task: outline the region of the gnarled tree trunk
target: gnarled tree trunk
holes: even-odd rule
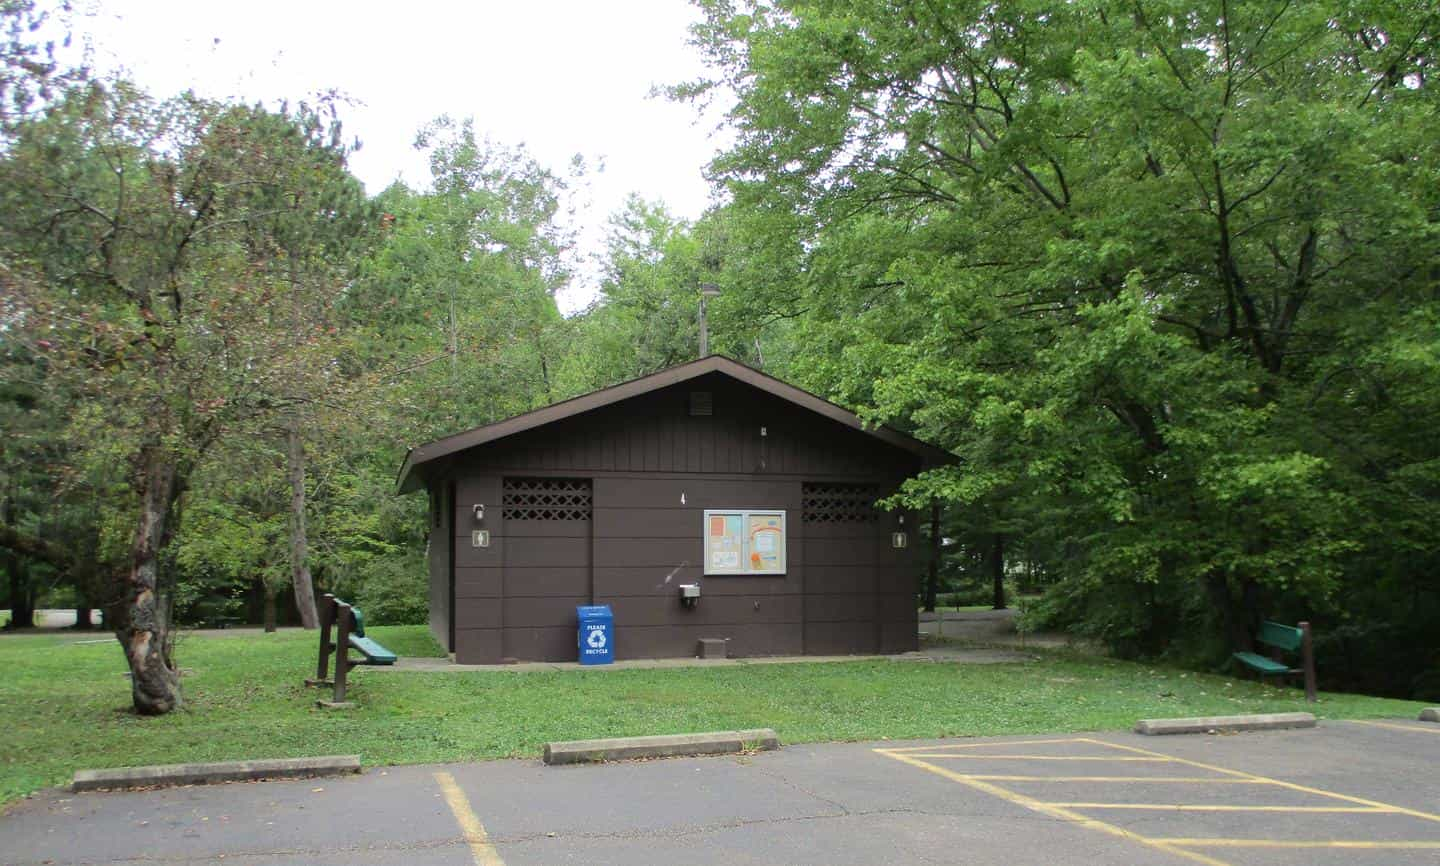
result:
[[[292,415],[287,427],[287,474],[291,490],[290,511],[292,584],[302,626],[307,629],[318,628],[318,617],[311,574],[306,561],[308,553],[305,513],[306,498],[305,483],[306,462],[298,415]],[[270,591],[267,586],[267,598]]]
[[[143,447],[140,456],[141,511],[132,548],[131,561],[120,606],[121,620],[115,633],[125,652],[131,673],[132,697],[135,711],[143,715],[162,715],[181,706],[178,671],[173,662],[169,602],[160,585],[160,556],[171,529],[172,510],[180,488],[176,461],[161,444],[151,443]]]

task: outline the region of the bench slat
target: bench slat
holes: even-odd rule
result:
[[[1291,668],[1284,664],[1254,653],[1246,652],[1237,652],[1232,655],[1242,663],[1263,673],[1279,674],[1293,672]]]
[[[351,634],[348,639],[349,646],[364,654],[368,663],[375,665],[393,665],[397,659],[396,655],[372,639]]]
[[[1299,650],[1303,639],[1301,629],[1267,620],[1263,622],[1256,637],[1259,642],[1282,650],[1294,652]]]

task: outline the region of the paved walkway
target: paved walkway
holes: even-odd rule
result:
[[[358,777],[98,794],[41,793],[0,817],[0,860],[11,866],[126,864],[277,866],[609,866],[747,866],[874,866],[884,864],[1159,866],[1433,866],[1440,857],[1440,725],[1397,720],[1383,723],[1325,723],[1315,729],[1222,736],[1142,737],[1127,733],[802,745],[756,755],[546,768],[537,759],[371,769]]]
[[[920,613],[919,629],[921,634],[932,638],[1020,648],[1075,648],[1087,651],[1097,651],[1093,644],[1059,632],[1018,632],[1015,623],[1017,611],[1014,607],[1000,610],[973,610],[925,612]]]

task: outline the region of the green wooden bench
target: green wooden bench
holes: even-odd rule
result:
[[[1235,652],[1232,657],[1241,664],[1257,672],[1262,681],[1267,676],[1303,675],[1306,698],[1310,703],[1316,701],[1316,681],[1309,622],[1302,622],[1295,626],[1289,626],[1267,620],[1263,622],[1255,637],[1256,643],[1272,648],[1270,657],[1247,651]],[[1282,653],[1299,654],[1300,667],[1292,667],[1283,661]]]
[[[333,687],[333,700],[317,702],[323,707],[348,707],[346,700],[348,672],[352,667],[367,665],[393,665],[397,660],[397,655],[365,635],[364,619],[362,611],[328,593],[322,597],[318,612],[320,619],[320,646],[316,677],[305,681],[307,686]],[[333,681],[329,675],[329,661],[334,653],[335,671]],[[353,660],[350,656],[351,649],[358,652],[363,658]],[[336,635],[332,641],[332,628]]]

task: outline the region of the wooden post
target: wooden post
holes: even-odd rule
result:
[[[350,666],[348,658],[348,641],[353,620],[351,605],[337,601],[335,608],[336,630],[337,636],[336,643],[333,705],[342,706],[346,703],[347,674]]]
[[[329,678],[329,656],[335,645],[330,642],[331,629],[335,622],[336,599],[333,594],[327,593],[322,597],[319,613],[319,651],[316,678],[306,680],[306,686],[328,687],[334,684]]]
[[[1305,694],[1307,702],[1315,703],[1317,699],[1316,673],[1313,654],[1311,628],[1308,622],[1303,621],[1298,624],[1302,634],[1301,652]]]

